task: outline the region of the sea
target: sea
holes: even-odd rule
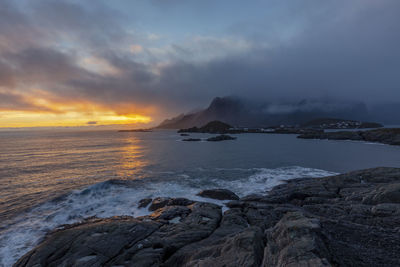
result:
[[[225,207],[223,201],[204,199],[196,195],[200,190],[212,188],[226,188],[241,196],[252,194],[265,194],[274,186],[290,179],[305,177],[309,178],[329,176],[354,170],[383,166],[400,167],[400,147],[374,143],[351,141],[310,140],[297,139],[295,134],[236,134],[237,140],[218,142],[184,142],[182,137],[174,130],[162,130],[150,132],[119,132],[115,130],[96,131],[64,129],[24,131],[15,130],[0,132],[0,266],[9,267],[41,241],[48,232],[65,224],[75,223],[92,216],[103,217],[125,215],[137,217],[148,214],[147,209],[138,209],[137,202],[143,198],[166,197],[183,197],[201,201],[211,201]],[[210,134],[190,134],[195,138],[209,138]]]

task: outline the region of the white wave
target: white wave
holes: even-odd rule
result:
[[[229,189],[241,196],[252,193],[262,193],[281,183],[286,180],[304,177],[320,177],[336,174],[331,172],[315,169],[296,167],[285,167],[287,168],[269,169],[264,168],[256,169],[247,169],[254,174],[248,176],[244,176],[234,180],[230,180],[215,178],[196,178],[185,174],[179,175],[181,179],[152,182],[140,181],[132,184],[119,181],[109,181],[93,185],[83,190],[77,190],[67,195],[45,203],[14,219],[12,224],[6,225],[0,234],[0,266],[11,266],[14,262],[40,242],[47,232],[61,225],[74,223],[91,216],[106,217],[122,215],[141,216],[148,214],[147,209],[137,209],[137,203],[143,198],[166,197],[183,197],[199,201],[205,201],[223,205],[223,201],[205,199],[195,195],[202,189],[219,187]],[[198,169],[204,171],[206,169]]]
[[[283,183],[284,181],[297,178],[313,178],[329,176],[338,174],[333,172],[317,169],[294,166],[295,167],[288,167],[272,169],[264,168],[254,168],[257,172],[253,175],[232,181],[219,181],[221,187],[230,189],[234,191],[241,197],[246,195],[253,194],[260,194],[265,193],[271,189],[275,186]]]

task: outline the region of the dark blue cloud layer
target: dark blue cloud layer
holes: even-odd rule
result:
[[[139,41],[145,33],[132,33],[132,28],[146,29],[146,23],[155,24],[153,14],[148,14],[148,22],[143,14],[140,21],[132,15],[140,10],[121,10],[121,6],[112,6],[109,1],[102,4],[85,1],[14,1],[2,0],[0,8],[0,107],[20,109],[36,108],[16,95],[24,95],[32,85],[48,92],[55,97],[72,100],[83,99],[115,108],[126,103],[139,106],[154,105],[171,112],[203,105],[215,96],[236,95],[271,101],[281,99],[297,99],[315,97],[331,97],[376,102],[392,101],[400,98],[400,2],[396,0],[372,1],[309,1],[293,4],[287,1],[263,1],[248,7],[242,2],[230,1],[232,15],[216,8],[212,1],[202,3],[200,12],[206,17],[198,21],[190,21],[188,14],[182,14],[180,31],[196,36],[194,25],[203,23],[208,19],[205,11],[212,10],[210,21],[229,21],[221,34],[221,38],[227,35],[244,40],[250,45],[246,49],[201,61],[191,59],[194,55],[189,56],[190,47],[179,38],[170,41],[170,47],[174,47],[174,57],[167,53],[162,56],[152,54],[152,50],[145,50],[147,57],[138,58],[129,51],[129,45]],[[117,70],[119,75],[92,72],[82,66],[81,59],[86,56],[96,57]],[[176,10],[193,12],[197,3],[175,1],[152,1],[155,9],[167,5],[164,12],[176,15]],[[205,57],[217,49],[212,43],[206,43],[200,48]],[[255,17],[251,20],[249,15],[238,16],[240,5],[247,11],[254,10]],[[176,37],[177,29],[171,29],[171,34],[166,30],[162,35]],[[212,24],[200,27],[205,30],[209,26],[213,35]],[[226,42],[226,50],[230,51],[229,42]],[[180,17],[174,17],[174,21],[179,21]],[[215,18],[220,12],[221,18]]]

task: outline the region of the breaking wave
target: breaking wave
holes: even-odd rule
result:
[[[205,199],[195,195],[202,189],[213,188],[227,188],[242,196],[252,193],[264,193],[273,187],[289,179],[309,177],[313,178],[333,175],[337,173],[316,169],[297,167],[287,167],[272,169],[263,168],[241,169],[214,169],[212,174],[199,175],[199,171],[191,173],[183,173],[179,175],[170,174],[175,179],[149,179],[129,181],[111,180],[93,185],[81,190],[76,190],[40,205],[18,216],[6,225],[0,225],[0,266],[10,266],[23,255],[40,242],[47,232],[61,225],[75,223],[81,221],[85,218],[94,216],[99,217],[106,217],[122,215],[135,216],[142,216],[148,214],[147,209],[138,209],[137,204],[142,198],[167,197],[183,197],[195,200],[205,201],[223,205],[223,201]],[[221,171],[226,173],[224,177],[220,178]],[[229,174],[235,172],[232,179]]]

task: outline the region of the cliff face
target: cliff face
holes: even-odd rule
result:
[[[139,218],[125,217],[117,217],[105,219],[90,219],[82,223],[67,226],[48,235],[43,242],[20,259],[14,266],[192,266],[400,266],[400,169],[390,168],[376,168],[329,177],[313,179],[295,179],[274,188],[266,195],[251,195],[232,201],[226,205],[231,208],[222,214],[221,207],[210,203],[196,202],[185,199],[161,198],[145,200],[139,204],[143,206],[150,205],[149,209],[154,211],[151,215]],[[224,194],[230,196],[221,199],[237,199],[237,197],[224,190]],[[221,191],[214,190],[210,196],[217,198]]]
[[[234,126],[253,127],[262,127],[283,124],[290,124],[294,125],[304,123],[313,119],[324,117],[352,119],[366,121],[369,117],[367,109],[365,105],[361,103],[349,103],[345,104],[330,102],[305,100],[295,103],[283,103],[277,104],[258,102],[252,102],[233,97],[217,97],[211,103],[208,108],[197,112],[186,115],[182,114],[172,119],[166,120],[159,125],[158,128],[178,129],[202,126],[211,121],[218,120]]]

